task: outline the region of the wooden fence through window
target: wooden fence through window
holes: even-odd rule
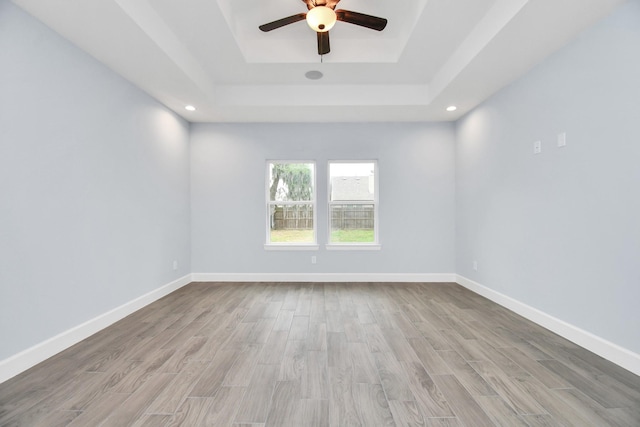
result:
[[[294,205],[292,206],[276,206],[273,215],[272,228],[277,230],[296,229],[313,229],[313,207],[309,205]]]
[[[353,205],[331,205],[331,228],[335,230],[338,229],[374,229],[374,206],[357,204]],[[309,205],[295,205],[293,206],[276,206],[272,219],[272,229],[278,230],[295,229],[313,229],[313,207]]]
[[[374,206],[360,204],[352,205],[342,204],[340,205],[331,205],[331,230],[357,229],[374,229]]]

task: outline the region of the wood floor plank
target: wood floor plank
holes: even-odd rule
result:
[[[563,389],[553,390],[551,394],[558,396],[560,400],[567,403],[574,411],[583,415],[594,423],[594,425],[620,425],[613,419],[614,417],[609,408],[604,408],[578,390],[572,388],[570,389]],[[622,425],[628,425],[626,422]]]
[[[329,400],[303,399],[302,402],[302,425],[306,427],[330,427]]]
[[[309,329],[309,334],[307,340],[307,349],[314,351],[327,351],[327,338],[326,323],[315,323],[310,320]]]
[[[579,390],[573,388],[555,390],[555,393],[560,395],[563,400],[578,410],[590,414],[598,414],[590,418],[602,420],[602,425],[610,425],[620,427],[630,426],[636,424],[640,424],[640,407],[624,408],[605,408]]]
[[[365,343],[367,342],[366,333],[364,328],[362,324],[358,321],[357,317],[344,317],[344,329],[346,337],[348,342],[354,342]]]
[[[319,351],[307,351],[307,362],[303,374],[301,384],[301,398],[306,399],[329,399],[329,393],[327,352]]]
[[[247,343],[262,344],[266,343],[274,328],[276,320],[271,318],[267,318],[265,319],[261,319],[256,322],[250,332],[247,338]]]
[[[416,362],[400,362],[407,375],[409,388],[417,403],[417,407],[426,418],[439,418],[454,417],[455,415],[446,399],[422,365]]]
[[[306,340],[308,336],[309,328],[309,316],[294,316],[292,320],[291,326],[289,330],[289,340]]]
[[[474,369],[456,352],[452,350],[450,351],[439,351],[438,353],[442,358],[450,367],[453,373],[456,377],[469,391],[473,395],[484,396],[497,394],[495,390],[482,378],[478,372]]]
[[[441,391],[457,417],[463,424],[478,427],[488,427],[493,426],[493,422],[481,408],[476,401],[457,380],[454,375],[442,375],[432,377],[435,383]]]
[[[330,387],[330,421],[332,426],[360,426],[361,422],[354,396],[353,383],[352,379],[353,375],[352,368],[333,368],[329,367]]]
[[[290,331],[291,327],[294,316],[294,310],[280,310],[273,326],[273,331]]]
[[[451,350],[453,349],[451,345],[445,338],[442,334],[440,329],[437,329],[435,325],[431,323],[427,322],[415,322],[414,325],[418,331],[422,334],[423,338],[437,351],[442,350]]]
[[[354,384],[354,399],[356,403],[363,426],[394,426],[393,416],[389,408],[389,404],[382,386],[378,384]]]
[[[173,380],[176,374],[157,373],[142,385],[133,393],[100,425],[104,427],[114,426],[115,427],[133,424],[143,415],[146,409],[163,389],[167,385]]]
[[[461,427],[464,425],[456,418],[425,418],[425,427]]]
[[[207,366],[203,374],[190,392],[189,397],[213,397],[222,384],[228,371],[236,360],[239,351],[234,349],[228,350],[223,349],[218,352],[215,357]]]
[[[542,414],[548,413],[544,407],[539,404],[536,400],[531,399],[526,390],[520,386],[520,381],[516,378],[509,377],[496,366],[493,362],[487,361],[468,362],[491,386],[495,391],[521,415]]]
[[[216,394],[212,399],[212,403],[209,407],[200,425],[207,426],[227,426],[231,425],[238,410],[239,405],[242,400],[245,393],[245,387],[229,387],[225,386],[220,388]]]
[[[307,344],[303,341],[287,341],[283,357],[282,358],[280,366],[280,370],[278,380],[281,381],[286,381],[301,380],[307,363]]]
[[[176,374],[169,386],[162,390],[151,404],[146,411],[149,414],[173,414],[187,397],[196,382],[202,375],[209,362],[205,361],[194,360],[187,363],[180,373]]]
[[[287,290],[283,301],[282,310],[291,310],[295,311],[298,306],[298,301],[301,295],[300,290],[293,287]]]
[[[425,425],[424,418],[414,402],[406,402],[391,400],[388,402],[396,427],[419,427]]]
[[[368,351],[368,347],[365,343],[349,342],[347,344],[351,367],[353,372],[352,382],[357,383],[380,384],[380,380],[373,355]]]
[[[74,387],[74,391],[66,396],[66,400],[56,409],[70,411],[83,411],[90,403],[97,396],[105,392],[103,388],[109,378],[109,374],[98,372],[92,372],[82,375],[83,379],[81,383]],[[62,394],[58,391],[56,392]]]
[[[161,372],[164,364],[175,353],[175,349],[170,348],[168,349],[159,349],[154,352],[150,352],[145,358],[143,362],[128,373],[122,379],[113,389],[114,392],[119,393],[133,393],[151,377],[157,372]]]
[[[539,362],[544,366],[602,405],[607,408],[614,408],[627,407],[632,405],[631,400],[616,393],[612,390],[604,386],[600,383],[580,374],[568,367],[562,362],[555,360],[545,360]]]
[[[376,324],[364,324],[365,331],[367,338],[367,342],[371,353],[387,353],[391,352],[391,349],[387,343],[381,328]]]
[[[179,426],[184,425],[193,425],[191,426],[204,425],[203,420],[213,402],[213,398],[190,397],[185,399],[178,409],[168,421],[169,425]]]
[[[376,320],[367,303],[356,303],[356,311],[358,320],[362,325],[376,323]]]
[[[374,353],[376,364],[383,388],[389,400],[410,401],[415,399],[409,388],[407,375],[400,364],[392,353]]]
[[[207,341],[207,337],[198,336],[194,336],[188,339],[181,348],[173,354],[162,367],[162,372],[171,373],[179,373],[191,360],[201,360],[199,356],[200,351],[203,349]]]
[[[120,409],[118,409],[130,395],[126,394],[105,394],[98,399],[90,406],[86,409],[67,426],[72,427],[97,426],[101,424],[108,416],[115,413]]]
[[[529,374],[537,379],[541,382],[548,388],[566,388],[573,387],[559,375],[553,373],[537,361],[532,359],[516,347],[510,347],[508,348],[501,348],[500,351],[519,365]]]
[[[398,361],[420,361],[414,350],[407,339],[405,338],[400,330],[385,329],[381,328],[382,333],[388,346],[395,356]]]
[[[301,397],[301,389],[299,381],[278,381],[276,385],[273,396],[272,402],[265,426],[266,427],[298,427],[302,425],[301,419],[303,415],[303,409]]]
[[[238,412],[235,418],[235,422],[252,423],[264,423],[266,420],[274,388],[277,381],[280,369],[280,365],[258,365],[255,370],[243,399],[239,406]]]
[[[420,332],[408,318],[405,313],[401,311],[402,312],[393,313],[392,315],[394,322],[397,327],[402,333],[405,338],[408,339],[423,338]]]
[[[592,353],[453,283],[202,283],[187,285],[0,385],[0,425],[29,427],[122,425],[147,426],[208,425],[242,427],[412,425],[462,427],[490,425],[569,426],[640,426],[640,378]]]
[[[259,357],[264,347],[262,344],[252,344],[254,343],[245,345],[244,349],[236,354],[236,359],[231,367],[227,371],[223,384],[226,386],[246,386],[248,385]]]
[[[258,363],[267,364],[280,364],[284,355],[285,350],[289,333],[288,331],[272,331],[265,345],[258,361]]]
[[[590,419],[588,415],[576,410],[561,399],[553,391],[546,388],[536,380],[529,376],[517,379],[530,396],[538,402],[545,408],[545,412],[553,416],[553,421],[562,425],[591,426],[598,426],[597,420]]]
[[[442,358],[424,338],[420,337],[420,338],[408,340],[409,344],[429,374],[438,375],[446,375],[452,373],[451,369]]]
[[[331,367],[340,367],[345,368],[350,366],[351,362],[346,334],[343,332],[327,332],[327,344],[328,366]]]
[[[326,311],[325,315],[327,327],[327,333],[344,333],[345,331],[344,324],[344,320],[341,311]]]
[[[314,295],[311,300],[310,314],[310,323],[326,323],[325,310],[325,305],[324,296],[318,296]]]
[[[311,297],[306,295],[302,295],[298,300],[298,303],[296,307],[294,315],[298,316],[310,316],[311,312]]]
[[[168,426],[171,421],[172,417],[171,415],[145,414],[136,421],[131,427],[163,427]]]
[[[512,407],[503,400],[500,396],[495,395],[493,396],[476,396],[475,399],[483,410],[491,419],[496,426],[505,427],[515,427],[519,426],[523,427],[527,427],[527,424],[520,415],[518,415]]]

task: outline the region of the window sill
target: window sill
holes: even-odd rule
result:
[[[264,244],[264,249],[270,251],[316,251],[319,249],[319,245],[315,244],[289,244],[283,243],[285,244]]]
[[[357,251],[374,251],[381,250],[381,244],[329,244],[325,246],[326,250],[339,250],[337,251],[343,250],[350,251],[348,250]]]

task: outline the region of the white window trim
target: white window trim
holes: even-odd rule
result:
[[[268,159],[265,164],[265,210],[264,214],[265,220],[265,241],[264,250],[289,251],[311,251],[319,249],[318,241],[317,224],[317,165],[315,160],[280,160]],[[314,242],[304,243],[270,242],[270,234],[269,209],[272,204],[285,205],[292,205],[313,204],[313,230]],[[270,178],[271,178],[269,165],[273,163],[286,164],[299,164],[306,163],[313,164],[313,174],[312,178],[313,186],[312,200],[308,201],[288,201],[274,202],[270,200],[269,188]]]
[[[381,245],[379,239],[379,172],[378,161],[370,159],[366,160],[359,159],[357,160],[328,160],[327,166],[327,243],[324,249],[334,251],[347,251],[351,250],[362,251],[370,251],[381,250]],[[374,163],[374,202],[369,201],[341,201],[331,202],[331,180],[330,167],[332,163]],[[331,242],[331,204],[374,204],[374,242],[370,243],[356,242],[339,242],[341,243]]]
[[[288,243],[283,243],[278,242],[274,243],[264,243],[264,249],[270,251],[315,251],[319,250],[319,244],[310,244]]]
[[[354,250],[363,251],[376,251],[381,250],[382,246],[378,243],[365,243],[359,242],[357,243],[334,243],[325,245],[325,249],[329,251],[356,251]]]

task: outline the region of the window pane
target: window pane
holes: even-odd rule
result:
[[[269,201],[313,201],[313,191],[314,163],[278,163],[274,162],[269,164]]]
[[[269,204],[270,225],[269,243],[315,243],[314,228],[313,222],[314,214],[312,204],[303,204],[287,205]]]
[[[375,243],[374,220],[374,214],[375,210],[373,204],[332,204],[330,207],[330,225],[331,229],[330,238],[330,243],[359,243],[363,242],[370,243]]]
[[[374,175],[375,171],[374,163],[331,163],[329,168],[330,178],[330,201],[374,201],[375,183]]]

